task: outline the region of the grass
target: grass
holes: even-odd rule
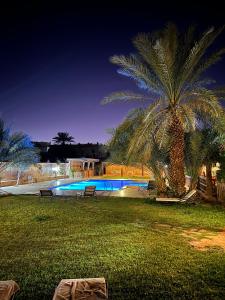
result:
[[[223,299],[225,292],[225,256],[223,251],[216,249],[204,252],[197,251],[188,244],[188,239],[180,235],[182,230],[190,228],[203,228],[213,231],[217,231],[225,227],[225,213],[223,208],[206,206],[165,206],[141,199],[103,198],[78,200],[58,198],[53,200],[47,198],[39,199],[33,196],[0,197],[0,280],[13,279],[20,285],[21,291],[15,299],[27,299],[38,300],[52,299],[55,287],[62,278],[100,277],[105,276],[108,282],[110,299]],[[161,224],[173,226],[160,226]]]

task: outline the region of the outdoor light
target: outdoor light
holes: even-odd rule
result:
[[[58,173],[60,169],[60,167],[58,166],[56,166],[52,168],[52,172],[53,171]]]

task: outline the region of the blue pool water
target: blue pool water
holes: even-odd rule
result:
[[[80,181],[55,187],[52,189],[61,190],[84,190],[86,186],[94,185],[95,186],[97,191],[114,191],[121,190],[123,187],[128,186],[137,186],[145,188],[147,188],[147,183],[145,182],[139,182],[132,180],[127,180],[123,179],[121,180],[88,180]]]

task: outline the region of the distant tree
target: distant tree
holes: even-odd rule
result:
[[[57,136],[54,137],[53,140],[55,143],[56,144],[64,145],[69,143],[73,143],[74,141],[74,137],[70,136],[68,132],[59,132],[58,131]]]
[[[10,129],[5,126],[4,121],[0,119],[0,175],[4,171],[9,167],[13,167],[13,166],[17,167],[21,170],[26,168],[30,165],[39,161],[39,152],[33,145],[29,137],[25,134],[21,132],[17,132],[12,134],[10,133]]]

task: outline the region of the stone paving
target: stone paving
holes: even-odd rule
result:
[[[40,189],[46,189],[51,188],[51,187],[69,183],[76,181],[74,179],[70,179],[66,178],[67,179],[61,179],[48,181],[36,183],[28,184],[13,186],[9,186],[0,188],[0,190],[13,194],[19,195],[20,194],[35,194],[39,193]]]

